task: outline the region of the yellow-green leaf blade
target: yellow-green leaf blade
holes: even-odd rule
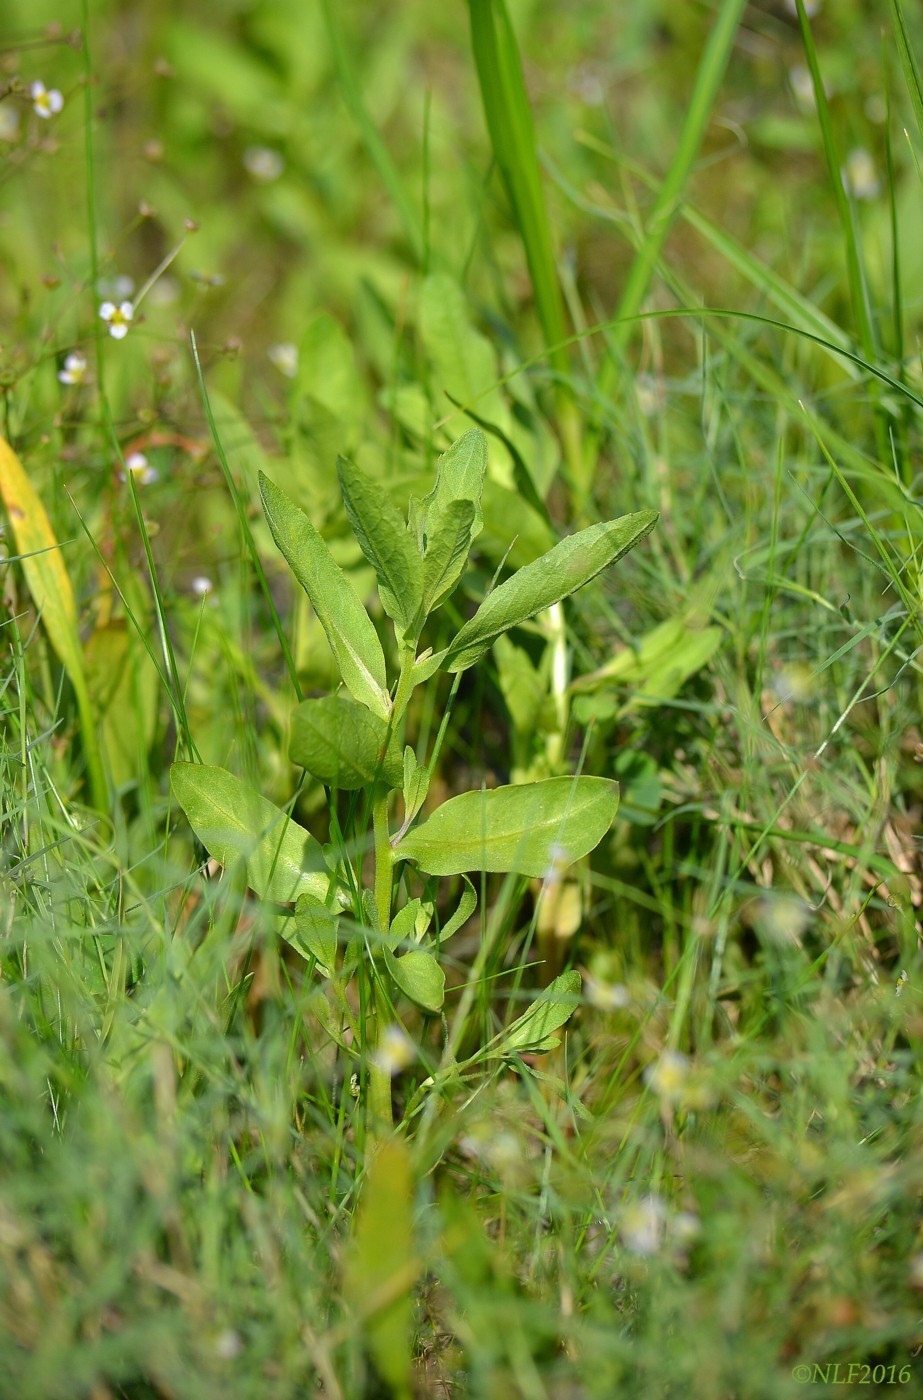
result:
[[[591,852],[607,832],[618,808],[618,784],[608,779],[587,776],[553,778],[534,783],[462,794],[447,801],[396,846],[395,856],[411,861],[428,874],[443,876],[473,871],[512,872],[542,878]]]
[[[60,547],[42,502],[14,451],[0,436],[0,490],[9,520],[27,586],[50,642],[65,670],[73,688],[80,716],[81,732],[94,804],[100,811],[107,807],[107,788],[97,738],[95,721],[87,687],[73,590]]]
[[[487,597],[473,617],[461,629],[448,648],[446,670],[463,671],[476,663],[500,635],[576,591],[620,558],[651,532],[658,517],[656,512],[647,510],[591,526],[562,540],[543,556],[520,569]]]
[[[180,762],[171,767],[172,792],[203,845],[223,866],[245,863],[248,884],[262,898],[281,903],[293,902],[305,893],[325,902],[331,878],[325,867],[321,847],[313,836],[257,790],[221,767]]]

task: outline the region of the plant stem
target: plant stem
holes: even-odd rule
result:
[[[393,858],[390,844],[388,821],[388,786],[383,783],[377,783],[374,790],[373,803],[373,825],[375,849],[375,896],[381,937],[386,938],[390,927]],[[377,970],[372,970],[375,1006],[370,1039],[373,1053],[369,1066],[369,1113],[373,1134],[391,1128],[393,1122],[390,1070],[377,1061],[375,1054],[387,1013],[387,1007],[379,984]]]

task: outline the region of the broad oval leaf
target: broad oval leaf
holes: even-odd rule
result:
[[[332,695],[302,702],[292,715],[292,729],[289,751],[290,758],[328,786],[343,790],[357,790],[380,779],[395,788],[400,787],[404,776],[403,760],[397,745],[392,742],[386,752],[387,724],[381,718],[345,695]]]
[[[369,616],[347,577],[334,560],[326,544],[307,517],[280,488],[260,471],[259,480],[263,506],[274,540],[307,594],[326,633],[344,682],[356,699],[382,718],[387,719],[391,708],[387,687],[385,660],[379,639]]]
[[[212,856],[224,866],[245,862],[248,884],[261,898],[281,903],[297,900],[300,895],[309,894],[324,902],[331,878],[325,867],[322,848],[309,832],[248,784],[221,767],[181,762],[171,765],[171,786],[175,797],[200,840]]]
[[[337,457],[337,470],[346,511],[359,545],[376,572],[382,605],[402,633],[410,632],[418,621],[423,594],[423,564],[413,539],[399,513],[379,482],[375,482],[345,457]]]
[[[532,1049],[552,1048],[556,1041],[549,1047],[548,1038],[566,1022],[580,1003],[582,982],[581,975],[575,968],[559,975],[541,994],[525,1013],[514,1022],[490,1049],[490,1055],[520,1053]]]
[[[493,591],[449,645],[445,665],[448,671],[463,671],[476,663],[501,634],[576,591],[625,554],[651,531],[658,517],[657,512],[645,511],[588,527],[561,541],[543,556],[522,568]]]
[[[552,778],[533,783],[465,793],[446,802],[396,846],[395,857],[411,861],[426,873],[442,876],[472,871],[511,872],[541,878],[556,872],[593,850],[610,827],[618,806],[618,783],[602,777]]]
[[[397,987],[414,1002],[431,1013],[437,1013],[441,1010],[444,1000],[445,973],[431,953],[413,950],[398,958],[385,947],[383,953],[385,965]]]

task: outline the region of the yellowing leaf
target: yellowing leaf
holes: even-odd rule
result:
[[[10,523],[26,584],[51,644],[66,672],[73,688],[79,712],[83,744],[93,801],[100,811],[107,807],[107,791],[96,734],[95,723],[86,683],[73,589],[62,556],[62,552],[42,502],[17,456],[5,440],[0,437],[0,490]]]

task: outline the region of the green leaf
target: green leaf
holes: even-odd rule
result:
[[[621,651],[597,671],[579,678],[572,683],[571,690],[574,694],[619,684],[632,687],[634,703],[647,697],[653,702],[674,697],[688,679],[704,667],[720,646],[724,636],[723,630],[716,626],[702,627],[692,615],[684,614],[666,620]]]
[[[463,671],[476,663],[501,634],[576,591],[625,554],[651,531],[658,517],[656,512],[644,511],[588,527],[561,541],[545,555],[524,567],[490,593],[475,614],[462,628],[450,644],[445,664],[448,671]]]
[[[481,500],[487,466],[487,448],[485,435],[476,427],[463,435],[438,459],[436,482],[432,490],[422,502],[413,498],[411,502],[411,524],[423,561],[423,610],[428,614],[452,592],[462,574],[471,544],[483,527]]]
[[[467,875],[462,875],[464,886],[459,904],[455,912],[441,928],[439,932],[439,940],[440,944],[446,941],[456,933],[474,912],[477,906],[477,894]]]
[[[421,340],[432,363],[431,384],[437,395],[443,391],[464,409],[469,405],[476,406],[484,416],[506,428],[510,420],[509,410],[497,385],[498,373],[496,354],[493,343],[474,327],[465,293],[454,278],[445,273],[434,273],[425,279],[421,290],[419,320]],[[436,402],[445,408],[444,400],[437,397]]]
[[[412,941],[418,943],[426,933],[432,918],[433,910],[432,905],[425,905],[418,897],[408,901],[392,918],[387,940],[391,952],[402,942]]]
[[[386,947],[382,950],[385,965],[396,986],[409,998],[424,1009],[434,1014],[441,1010],[444,1000],[445,973],[431,953],[413,950],[398,958]]]
[[[431,538],[423,562],[423,607],[426,615],[436,609],[454,590],[462,574],[469,552],[474,533],[475,505],[471,500],[451,501],[441,519],[438,531]]]
[[[216,860],[228,867],[245,862],[248,885],[262,898],[284,904],[307,893],[324,902],[330,881],[320,845],[312,835],[258,791],[221,767],[181,762],[171,765],[171,788],[200,841]]]
[[[541,878],[592,851],[608,830],[618,808],[618,783],[599,777],[557,777],[533,783],[462,794],[447,801],[396,846],[395,857],[415,862],[425,873],[443,876],[477,870],[493,872],[514,872]]]
[[[321,901],[309,894],[302,894],[296,901],[294,920],[294,933],[288,935],[288,941],[301,952],[307,951],[323,968],[332,973],[335,969],[337,941],[338,915]]]
[[[442,527],[446,513],[453,502],[470,500],[474,507],[474,518],[472,526],[472,539],[476,538],[483,526],[481,499],[487,467],[487,444],[485,434],[478,428],[472,428],[455,441],[438,460],[436,466],[436,484],[422,502],[420,525],[422,532],[421,546],[427,550]]]
[[[387,688],[384,654],[372,621],[346,576],[333,559],[327,546],[306,515],[268,478],[260,471],[260,489],[264,510],[275,541],[310,600],[324,628],[344,682],[354,698],[386,720],[392,708]]]
[[[376,571],[382,605],[402,633],[410,632],[418,621],[423,595],[423,566],[413,539],[380,482],[374,482],[352,463],[340,455],[337,460],[337,471],[346,510],[355,535],[363,552]]]
[[[548,1038],[567,1021],[581,1001],[582,980],[579,971],[572,969],[557,977],[541,994],[525,1013],[514,1022],[499,1039],[499,1044],[491,1047],[491,1055],[503,1055],[553,1047],[557,1040],[548,1043]]]
[[[525,649],[517,646],[504,634],[496,639],[493,649],[501,691],[514,728],[518,734],[526,736],[535,733],[540,711],[548,693],[548,677],[533,665]]]
[[[361,1321],[374,1362],[394,1397],[409,1397],[412,1362],[413,1288],[422,1266],[414,1250],[412,1227],[413,1177],[409,1150],[403,1143],[393,1139],[384,1142],[371,1158],[352,1234],[347,1247],[344,1286],[345,1296]]]
[[[403,763],[396,745],[392,742],[384,753],[388,727],[382,719],[342,693],[304,701],[293,713],[289,755],[292,761],[306,769],[327,786],[342,790],[357,790],[379,779],[394,788],[401,786],[403,776]]]
[[[418,763],[413,748],[408,745],[404,749],[403,775],[404,820],[408,823],[414,819],[422,807],[428,792],[430,777],[428,765]]]

